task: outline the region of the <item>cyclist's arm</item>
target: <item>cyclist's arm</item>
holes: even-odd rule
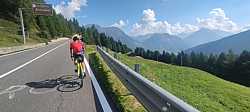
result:
[[[70,49],[70,56],[73,56],[73,49]]]
[[[83,53],[84,51],[85,53],[85,48],[86,50],[85,46],[86,47],[84,42],[82,42]]]
[[[86,47],[84,43],[83,45],[84,49],[83,47],[85,53]]]
[[[70,43],[70,56],[72,57],[73,56],[73,52],[72,43]]]

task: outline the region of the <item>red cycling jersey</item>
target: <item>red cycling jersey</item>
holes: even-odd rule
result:
[[[78,54],[83,53],[85,45],[84,47],[84,43],[79,40],[80,41],[74,41],[70,43],[70,49],[74,50],[73,51],[73,54]]]

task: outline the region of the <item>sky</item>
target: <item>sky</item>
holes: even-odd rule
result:
[[[90,24],[96,24],[107,27],[110,26],[118,27],[124,31],[129,35],[134,36],[143,35],[153,33],[168,33],[174,35],[189,33],[195,32],[202,28],[207,28],[207,29],[224,31],[234,33],[240,32],[245,30],[250,27],[250,0],[44,0],[48,3],[52,4],[57,13],[60,13],[69,19],[74,18],[78,20],[81,25]]]

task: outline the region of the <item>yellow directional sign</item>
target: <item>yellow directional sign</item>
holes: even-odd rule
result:
[[[32,7],[33,14],[38,15],[48,16],[52,16],[53,14],[53,9],[51,4],[38,3],[34,3],[33,2]]]

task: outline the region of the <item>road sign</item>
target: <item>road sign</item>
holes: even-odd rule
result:
[[[33,14],[38,15],[48,16],[52,16],[53,14],[53,9],[51,4],[37,3],[33,3],[32,6],[32,10]]]

